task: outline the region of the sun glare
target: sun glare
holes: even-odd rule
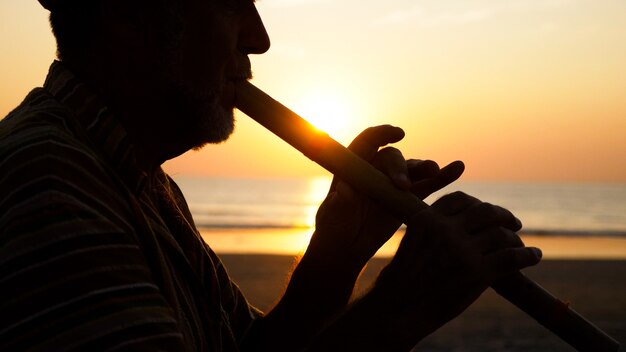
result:
[[[294,106],[294,110],[300,115],[319,129],[327,133],[333,137],[340,140],[345,138],[349,132],[348,129],[353,114],[350,110],[345,102],[341,97],[331,94],[313,94],[301,100],[300,103]]]

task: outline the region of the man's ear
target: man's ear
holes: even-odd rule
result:
[[[150,13],[142,5],[146,2],[134,0],[108,0],[104,1],[100,1],[100,10],[102,25],[110,39],[114,41],[120,46],[131,46],[140,45],[150,39],[150,26],[148,25]]]

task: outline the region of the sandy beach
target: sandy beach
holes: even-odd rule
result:
[[[545,258],[538,266],[524,270],[525,274],[565,302],[569,302],[572,308],[619,341],[622,346],[620,351],[626,351],[626,237],[578,236],[566,233],[547,236],[541,234],[523,233],[522,238],[526,244],[542,248]],[[309,239],[310,230],[251,229],[247,230],[220,230],[202,231],[202,235],[223,260],[231,275],[252,303],[264,311],[272,307],[281,294],[297,254],[303,252]],[[463,314],[420,343],[417,348],[421,351],[574,351],[571,347],[494,292],[489,289]],[[395,251],[402,235],[398,232],[369,263],[358,284],[357,294],[364,292],[370,285]]]
[[[417,350],[424,351],[572,351],[572,348],[489,289],[478,301],[459,317],[420,343]],[[621,351],[625,351],[626,339],[626,260],[576,260],[546,259],[538,266],[524,271],[527,275],[564,301],[569,302],[573,308],[621,343]],[[295,257],[287,255],[222,254],[220,255],[231,275],[252,303],[263,310],[269,309],[280,295]],[[373,258],[360,278],[359,291],[365,290],[389,258]]]

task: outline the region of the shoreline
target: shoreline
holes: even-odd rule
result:
[[[281,229],[266,228],[262,229],[200,229],[200,233],[206,242],[218,253],[241,254],[291,255],[292,256],[301,255],[305,250],[313,230],[308,228],[294,229]],[[527,246],[533,246],[541,248],[545,259],[590,260],[626,260],[626,237],[595,235],[597,236],[581,236],[580,234],[558,233],[548,235],[541,233],[523,232],[519,235]],[[387,258],[393,256],[403,236],[403,231],[398,231],[376,254],[375,258]]]

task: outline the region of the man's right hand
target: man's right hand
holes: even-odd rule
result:
[[[521,230],[521,222],[506,209],[486,203],[460,192],[456,192],[443,197],[434,203],[430,210],[418,213],[409,223],[407,231],[394,258],[381,274],[367,301],[385,307],[380,320],[386,321],[386,328],[396,342],[402,341],[410,347],[458,315],[480,296],[482,292],[497,279],[539,262],[541,258],[541,250],[525,246],[515,231]]]

